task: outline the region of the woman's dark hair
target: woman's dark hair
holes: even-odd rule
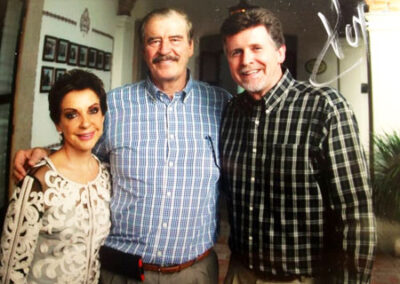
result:
[[[106,93],[104,89],[103,82],[97,76],[90,72],[78,69],[72,69],[61,76],[54,84],[51,89],[48,97],[49,105],[50,116],[52,120],[56,125],[60,122],[61,114],[61,104],[63,99],[69,92],[74,91],[78,91],[86,89],[91,89],[98,97],[100,102],[100,106],[103,116],[107,110]]]
[[[230,15],[223,23],[220,30],[221,35],[224,42],[228,36],[234,35],[246,29],[258,26],[264,26],[270,35],[276,46],[278,48],[285,44],[285,40],[283,34],[282,26],[280,20],[270,11],[264,8],[251,8],[244,12],[240,12]]]

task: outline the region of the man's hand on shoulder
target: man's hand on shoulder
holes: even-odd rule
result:
[[[44,157],[49,155],[49,153],[50,153],[48,149],[36,147],[31,149],[21,150],[17,151],[14,157],[13,164],[13,173],[14,179],[18,182],[23,179],[26,175],[28,170],[31,168]]]

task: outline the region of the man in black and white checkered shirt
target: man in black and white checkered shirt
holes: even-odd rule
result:
[[[343,96],[330,87],[317,88],[307,83],[294,80],[289,71],[282,67],[286,50],[280,22],[270,11],[260,8],[234,14],[224,21],[221,30],[225,50],[233,79],[246,90],[232,99],[226,108],[221,129],[221,145],[223,188],[227,195],[231,229],[230,243],[232,254],[226,283],[321,283],[369,283],[376,241],[375,222],[372,210],[370,182],[367,165],[358,135],[358,127],[353,113]]]

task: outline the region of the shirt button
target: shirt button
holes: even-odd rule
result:
[[[163,223],[163,228],[167,228],[167,223]]]
[[[171,196],[171,192],[169,190],[167,193],[168,198],[169,197]]]
[[[175,137],[175,135],[174,134],[170,134],[170,139],[174,139]]]
[[[169,162],[168,166],[169,164],[169,167],[173,167],[173,162]]]
[[[258,119],[253,122],[257,125],[259,125],[259,120]]]
[[[255,182],[255,177],[251,177],[251,182]]]
[[[253,269],[253,265],[250,264],[249,267],[251,269]]]
[[[162,255],[162,251],[158,251],[157,254],[157,256],[161,257]]]
[[[258,151],[256,150],[258,149],[254,148],[252,149],[253,153],[256,153]]]
[[[253,212],[251,211],[253,211],[253,207],[251,205],[249,208],[249,211]]]
[[[252,236],[249,236],[249,241],[252,241],[253,240]]]

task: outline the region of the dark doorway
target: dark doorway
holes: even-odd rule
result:
[[[20,37],[21,25],[26,5],[26,1],[20,0],[5,0],[0,2],[0,78],[0,207],[2,213],[7,204],[8,196],[8,186],[10,142],[11,130],[12,107],[14,95],[16,65],[18,54],[18,45]]]

